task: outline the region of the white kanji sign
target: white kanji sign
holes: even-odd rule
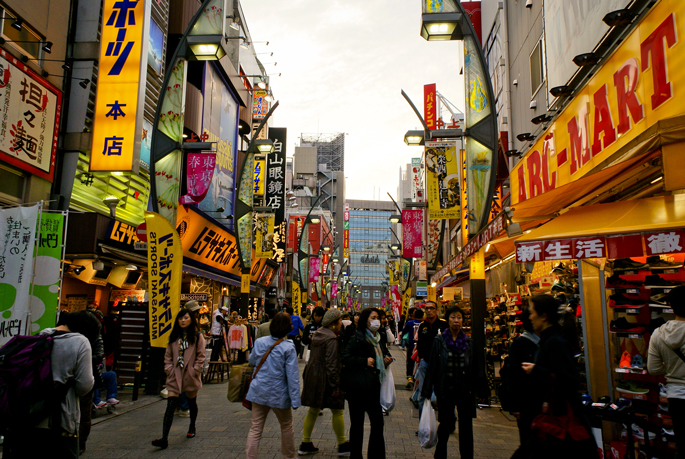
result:
[[[598,238],[593,238],[573,239],[574,246],[575,258],[579,259],[588,258],[602,258],[606,257],[606,243],[604,238]]]
[[[517,244],[516,249],[516,260],[518,263],[533,262],[542,261],[542,257],[543,245],[540,241],[535,243],[525,244]]]
[[[683,233],[680,231],[671,231],[667,233],[657,233],[646,235],[646,242],[647,250],[649,255],[655,255],[682,252],[683,250],[682,245],[683,241],[682,239]]]
[[[572,240],[568,239],[563,240],[559,240],[551,241],[545,243],[545,260],[567,260],[573,258],[572,251]]]

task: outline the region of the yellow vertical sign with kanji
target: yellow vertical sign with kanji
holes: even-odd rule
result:
[[[295,315],[300,315],[301,307],[301,291],[298,282],[292,281],[292,305]]]
[[[103,26],[100,40],[101,44],[90,166],[90,171],[132,171],[137,173],[139,165],[142,122],[142,106],[144,98],[145,80],[147,61],[142,59],[144,44],[147,39],[146,26],[149,16],[149,1],[141,0],[136,1],[104,0]]]
[[[250,291],[250,275],[249,273],[247,274],[242,274],[241,277],[241,293],[249,293]]]

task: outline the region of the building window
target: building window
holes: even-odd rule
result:
[[[0,7],[0,28],[2,37],[12,43],[8,43],[30,58],[39,59],[41,51],[42,41],[39,35],[26,26],[26,23],[22,24],[21,30],[17,30],[11,26],[16,16],[11,13],[4,8]]]
[[[370,294],[369,290],[364,290],[363,293],[363,298],[370,298]]]
[[[542,37],[536,45],[529,57],[530,61],[531,86],[532,96],[535,96],[545,81],[544,50],[544,43]]]
[[[380,291],[374,291],[374,298],[380,298]]]
[[[19,203],[23,202],[26,177],[18,171],[0,165],[0,202],[10,204]]]

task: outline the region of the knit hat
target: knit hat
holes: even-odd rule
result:
[[[186,302],[184,306],[184,308],[189,310],[190,312],[194,312],[200,310],[201,308],[197,301],[195,300],[191,300],[187,302]]]
[[[325,314],[322,320],[322,325],[323,327],[327,327],[342,317],[342,313],[339,309],[333,308],[334,309],[329,309]]]

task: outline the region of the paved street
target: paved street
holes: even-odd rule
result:
[[[149,445],[151,440],[161,436],[162,418],[167,402],[142,399],[133,406],[142,406],[126,413],[124,404],[115,414],[99,416],[92,430],[84,457],[88,459],[103,458],[137,458],[146,457],[169,458],[244,458],[246,438],[250,425],[251,413],[240,404],[228,402],[226,398],[226,383],[205,385],[198,396],[199,414],[197,422],[197,438],[185,439],[189,419],[176,417],[169,438],[170,444],[167,450],[162,451]],[[415,435],[418,425],[418,414],[409,400],[410,392],[403,388],[404,380],[396,377],[397,389],[397,404],[390,416],[385,418],[385,438],[388,457],[399,458],[431,458],[434,450],[425,450],[421,448]],[[509,420],[497,409],[478,410],[478,419],[474,421],[475,453],[477,458],[502,459],[509,458],[518,445],[518,435],[515,422]],[[337,447],[331,424],[331,414],[327,409],[318,421],[312,436],[314,444],[322,451],[315,458],[337,458]],[[265,427],[260,447],[260,458],[280,459],[280,428],[274,415],[270,414]],[[303,407],[295,411],[294,420],[296,446],[301,442],[301,431],[307,408]],[[396,374],[401,377],[405,353],[393,345],[392,352],[397,361],[392,367]],[[457,432],[450,438],[449,457],[458,457]],[[349,431],[349,419],[346,412],[346,427]],[[364,438],[368,440],[368,421]],[[301,361],[300,370],[305,367]]]

